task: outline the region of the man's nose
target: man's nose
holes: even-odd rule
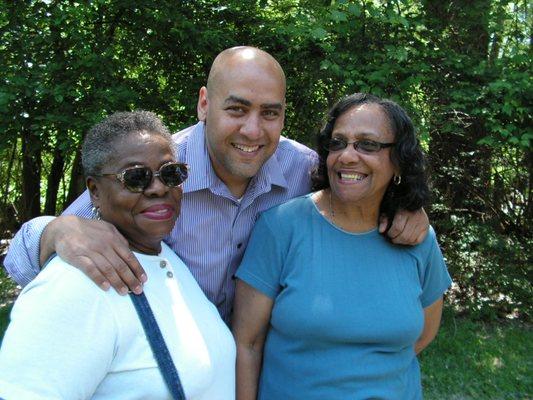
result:
[[[257,140],[261,135],[261,118],[259,113],[254,112],[249,113],[240,130],[241,133],[251,140]]]

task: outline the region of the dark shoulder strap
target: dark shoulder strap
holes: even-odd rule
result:
[[[165,382],[174,400],[184,400],[186,399],[180,379],[177,371],[165,342],[146,297],[144,293],[137,295],[130,292],[130,297],[138,314],[144,330]]]

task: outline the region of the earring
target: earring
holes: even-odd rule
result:
[[[99,208],[95,206],[93,206],[91,210],[92,212],[92,218],[97,220],[101,220],[101,214]]]
[[[394,175],[393,182],[396,186],[400,185],[401,181],[402,180],[401,175]]]

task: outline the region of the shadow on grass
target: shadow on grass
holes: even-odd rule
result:
[[[421,354],[420,359],[425,399],[429,400],[444,399],[462,400],[479,399],[531,399],[533,391],[533,359],[532,332],[531,327],[515,322],[506,322],[486,324],[462,318],[454,318],[449,310],[444,315],[441,328],[435,341]]]

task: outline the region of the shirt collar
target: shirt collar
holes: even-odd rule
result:
[[[192,172],[183,186],[184,193],[196,191],[209,188],[213,189],[218,186],[224,185],[216,175],[212,166],[209,156],[205,139],[205,124],[200,120],[194,127],[187,141],[186,150],[186,163],[189,165]],[[287,188],[288,185],[276,156],[273,154],[259,170],[257,174],[252,180],[254,186],[264,188],[274,185]]]
[[[188,178],[183,185],[183,189],[184,193],[192,192],[208,188],[213,178],[214,172],[212,168],[204,138],[204,122],[197,122],[188,138],[186,146],[186,162],[189,166],[191,172]]]

